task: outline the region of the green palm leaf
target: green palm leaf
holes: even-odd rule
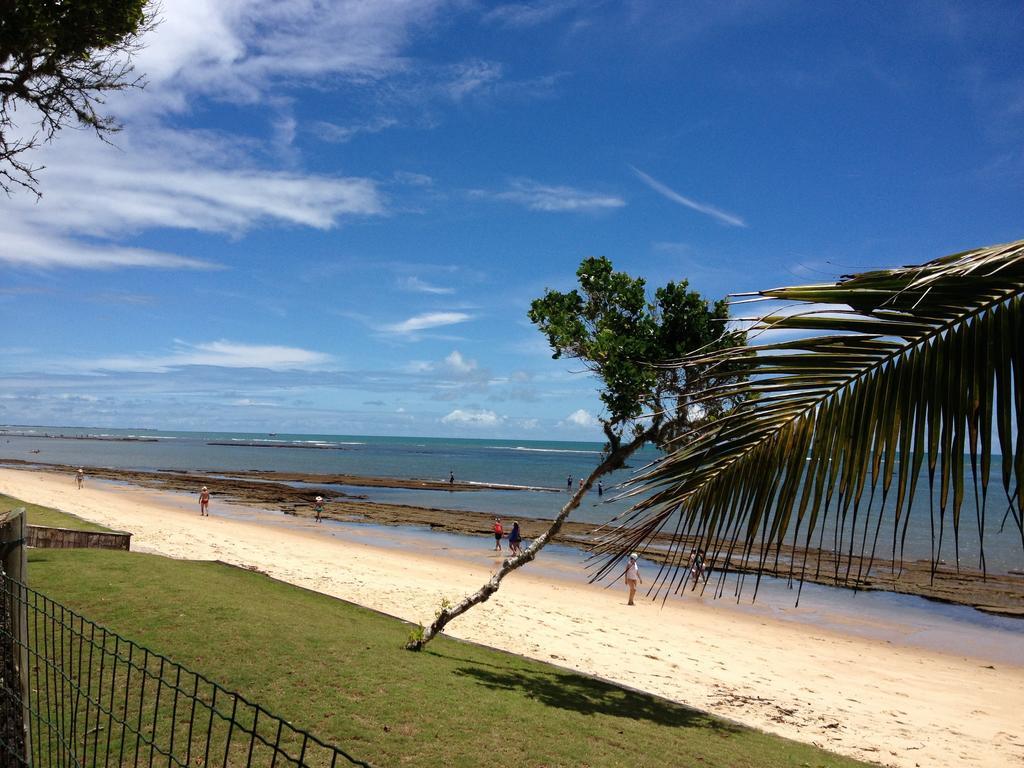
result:
[[[669,532],[668,560],[655,581],[654,591],[667,593],[686,585],[684,562],[692,545],[707,550],[719,571],[741,562],[759,576],[767,568],[803,580],[810,568],[822,569],[822,550],[837,582],[859,584],[872,568],[882,526],[890,527],[890,560],[900,561],[919,475],[926,474],[933,501],[932,563],[936,568],[942,542],[953,536],[959,560],[962,503],[969,492],[977,499],[973,524],[979,528],[979,564],[984,571],[984,532],[1012,520],[1024,548],[1024,512],[1020,490],[1024,461],[1024,241],[960,253],[917,266],[850,275],[835,283],[781,288],[756,293],[757,299],[781,300],[796,306],[757,319],[746,331],[753,343],[695,354],[675,364],[711,377],[725,368],[733,375],[730,384],[710,389],[691,408],[728,398],[740,404],[725,416],[680,437],[677,447],[636,477],[629,492],[642,500],[597,544],[597,579],[609,572],[623,555]],[[1002,453],[1001,493],[995,495],[996,521],[986,518],[992,453]],[[804,555],[778,561],[785,545]]]

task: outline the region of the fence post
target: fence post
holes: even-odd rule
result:
[[[2,555],[2,569],[6,576],[6,583],[11,611],[11,632],[17,650],[13,659],[18,679],[22,705],[22,737],[25,765],[31,765],[29,693],[27,595],[24,591],[27,576],[26,513],[24,507],[0,513],[0,551]]]

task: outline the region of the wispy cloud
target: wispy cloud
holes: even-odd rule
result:
[[[413,292],[441,295],[453,294],[456,290],[452,287],[438,286],[426,282],[415,276],[411,276],[400,279],[399,285],[402,289]]]
[[[20,226],[15,222],[8,222],[0,242],[0,262],[17,267],[41,269],[75,268],[80,269],[148,268],[201,270],[220,269],[219,265],[202,260],[149,250],[111,245],[99,245],[53,235],[40,228]]]
[[[119,137],[120,151],[83,135],[68,135],[39,156],[48,167],[43,200],[38,203],[22,195],[11,199],[9,206],[23,222],[63,232],[96,235],[121,235],[149,228],[159,227],[239,234],[255,226],[268,223],[282,223],[326,229],[336,225],[342,217],[382,214],[383,205],[374,182],[366,179],[306,175],[280,171],[270,171],[244,164],[230,152],[218,162],[206,157],[212,137],[205,133],[192,135],[156,130],[144,137]],[[223,136],[217,144],[231,143]]]
[[[394,179],[397,183],[409,186],[420,187],[428,187],[433,185],[433,178],[426,174],[404,171],[396,171],[394,174]]]
[[[707,204],[696,201],[679,193],[635,167],[629,166],[639,179],[652,189],[671,201],[711,217],[727,225],[738,227],[747,227],[746,222],[739,216]]]
[[[692,254],[693,248],[690,244],[682,242],[666,241],[657,241],[652,243],[652,249],[658,252],[680,255]]]
[[[522,205],[531,210],[550,212],[580,212],[584,213],[615,209],[625,206],[626,202],[619,196],[586,191],[567,186],[551,186],[528,180],[517,180],[512,182],[507,190],[498,192],[475,190],[472,194],[477,197],[482,197],[511,202]]]
[[[400,322],[385,325],[380,328],[382,332],[393,334],[409,334],[428,329],[447,326],[465,322],[472,319],[472,315],[461,312],[430,312],[414,316]]]
[[[387,117],[379,117],[369,121],[347,125],[338,125],[330,122],[320,121],[313,123],[312,128],[313,133],[319,138],[330,143],[347,143],[360,134],[371,134],[378,133],[399,123],[396,119]]]
[[[76,367],[86,370],[132,372],[164,372],[186,366],[211,366],[229,368],[255,368],[271,370],[303,370],[314,369],[331,361],[332,357],[323,353],[299,348],[275,345],[255,345],[222,340],[193,344],[189,344],[180,340],[175,342],[175,349],[168,353],[115,356],[80,362]]]
[[[401,372],[416,377],[416,387],[427,387],[431,392],[431,400],[451,401],[458,400],[467,395],[478,396],[486,396],[491,400],[500,400],[509,399],[510,395],[507,379],[495,378],[487,368],[481,368],[476,360],[467,358],[459,350],[454,350],[441,361],[414,360],[402,366]]]
[[[484,23],[493,23],[520,29],[534,27],[548,22],[580,6],[579,0],[543,0],[539,2],[527,3],[510,3],[497,6],[484,14],[483,19]]]
[[[455,101],[459,101],[470,95],[478,92],[501,80],[503,68],[499,63],[480,60],[475,60],[454,65],[451,69],[451,74],[448,80],[443,86],[444,92]]]

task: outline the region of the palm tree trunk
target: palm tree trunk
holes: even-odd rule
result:
[[[411,640],[406,645],[407,650],[420,651],[454,619],[460,616],[474,606],[487,600],[496,592],[505,576],[533,560],[541,550],[557,535],[566,519],[579,505],[597,479],[623,466],[628,457],[643,445],[649,437],[649,431],[645,431],[625,445],[619,444],[615,445],[598,467],[594,469],[565,505],[546,531],[534,540],[532,544],[519,554],[505,559],[501,566],[479,590],[452,606],[443,607],[429,627],[425,628],[421,636]]]

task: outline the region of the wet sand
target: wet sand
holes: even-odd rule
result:
[[[689,594],[661,604],[644,601],[627,608],[621,587],[606,589],[562,577],[541,557],[538,562],[510,576],[495,597],[449,625],[449,634],[596,675],[736,720],[741,723],[892,767],[1024,765],[1020,712],[1024,710],[1024,666],[976,656],[968,638],[956,654],[923,648],[911,637],[885,641],[842,630],[841,616],[830,626],[799,625],[720,601],[706,601]],[[419,623],[429,621],[442,598],[456,599],[479,587],[501,560],[485,546],[446,554],[359,543],[345,531],[372,530],[372,526],[318,525],[309,519],[239,504],[226,517],[224,496],[214,498],[211,518],[200,518],[193,497],[125,484],[91,483],[79,492],[70,475],[0,469],[0,492],[67,511],[108,526],[133,532],[133,549],[182,558],[223,560]]]

